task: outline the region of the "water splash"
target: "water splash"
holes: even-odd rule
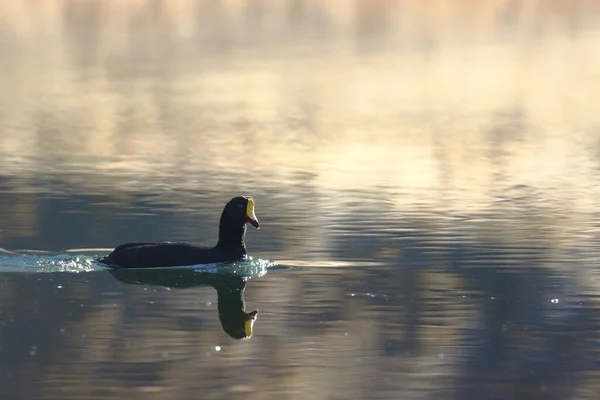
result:
[[[69,272],[74,273],[98,271],[108,269],[105,265],[98,262],[99,254],[78,254],[72,250],[67,253],[25,252],[14,252],[0,251],[0,272],[46,273],[61,272]],[[179,267],[175,268],[192,269],[200,273],[223,273],[254,277],[259,277],[265,275],[268,269],[275,269],[279,266],[276,262],[264,259],[248,257],[244,260],[231,263],[218,263]]]
[[[96,256],[90,255],[66,254],[34,253],[0,253],[0,272],[26,272],[30,273],[37,272],[47,273],[54,272],[71,272],[73,273],[86,272],[105,269],[105,267],[95,261]]]
[[[276,262],[264,259],[248,257],[244,260],[230,263],[216,263],[199,265],[188,267],[194,269],[195,272],[202,273],[224,273],[249,277],[260,277],[266,274],[268,269],[275,269],[279,266]]]

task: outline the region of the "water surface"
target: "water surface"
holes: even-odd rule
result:
[[[599,308],[597,238],[600,231],[599,131],[600,11],[594,2],[450,2],[443,9],[424,2],[171,2],[39,2],[33,5],[2,2],[0,45],[0,315],[0,399],[232,399],[597,399]],[[253,259],[245,263],[149,272],[115,272],[95,263],[95,258],[126,241],[186,241],[213,245],[222,206],[234,195],[253,195],[262,230],[249,230],[246,243]],[[258,310],[251,338],[238,341],[240,315]]]

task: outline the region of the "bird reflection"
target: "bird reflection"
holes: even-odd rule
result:
[[[108,270],[116,279],[125,283],[139,285],[154,285],[180,289],[184,289],[199,286],[211,286],[217,290],[218,314],[223,330],[234,339],[249,339],[253,334],[253,326],[258,314],[258,309],[246,314],[243,294],[246,283],[245,277],[233,274],[201,272],[191,269],[114,269]]]

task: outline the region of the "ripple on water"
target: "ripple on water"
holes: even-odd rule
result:
[[[73,250],[61,254],[25,251],[21,252],[11,252],[3,250],[0,254],[0,272],[44,273],[65,272],[76,273],[98,271],[108,269],[105,265],[101,264],[96,261],[101,255],[95,254],[78,254]],[[252,277],[259,277],[265,275],[268,269],[276,269],[280,266],[274,261],[258,258],[249,257],[245,260],[231,263],[211,264],[178,267],[176,268],[192,269],[196,272],[203,273],[224,273]]]

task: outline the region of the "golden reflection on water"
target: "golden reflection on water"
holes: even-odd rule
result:
[[[444,10],[419,6],[414,2],[398,3],[421,19],[430,20],[435,39],[431,48],[411,47],[405,35],[386,33],[396,44],[391,50],[366,54],[332,50],[323,55],[289,45],[286,53],[261,56],[259,48],[248,51],[237,41],[226,54],[212,54],[203,47],[192,48],[185,30],[194,5],[183,2],[146,9],[142,2],[55,3],[47,2],[38,28],[13,6],[5,21],[24,30],[14,32],[18,40],[7,48],[11,59],[4,62],[2,104],[4,109],[0,140],[1,169],[9,177],[51,172],[85,186],[109,186],[114,190],[168,189],[171,176],[185,177],[179,185],[197,186],[208,179],[212,185],[220,185],[220,176],[242,173],[284,182],[297,170],[312,174],[314,187],[334,190],[392,188],[388,197],[404,206],[415,202],[432,189],[445,190],[452,206],[481,208],[487,201],[491,188],[516,185],[584,191],[595,164],[596,127],[600,121],[600,108],[593,95],[599,91],[600,55],[595,46],[600,34],[583,23],[584,8],[562,16],[562,25],[581,24],[570,37],[561,26],[537,21],[523,31],[514,26],[504,26],[499,21],[508,10],[488,2],[470,12],[449,4]],[[461,12],[478,22],[468,27],[489,26],[514,32],[506,38],[448,40],[460,29],[451,23]],[[152,30],[171,18],[178,18],[179,25],[168,25],[169,45],[150,46],[154,56],[147,60],[135,40],[157,41],[160,31]],[[354,6],[341,2],[331,6],[331,24],[341,25]],[[137,29],[124,23],[135,10],[156,16]],[[239,2],[219,3],[230,19],[247,10]],[[543,16],[546,9],[535,2],[523,1],[523,10],[531,9]],[[96,10],[103,10],[91,26],[78,26]],[[336,45],[353,43],[348,35],[326,39]],[[96,36],[75,36],[71,24],[83,32],[97,30]],[[90,51],[93,59],[81,64],[78,55]],[[281,7],[274,15],[266,14],[267,21],[276,20]],[[398,187],[412,196],[397,196]],[[76,46],[90,41],[91,49]],[[91,179],[77,178],[84,171]],[[539,23],[544,34],[535,35]],[[51,33],[41,37],[41,27]]]

